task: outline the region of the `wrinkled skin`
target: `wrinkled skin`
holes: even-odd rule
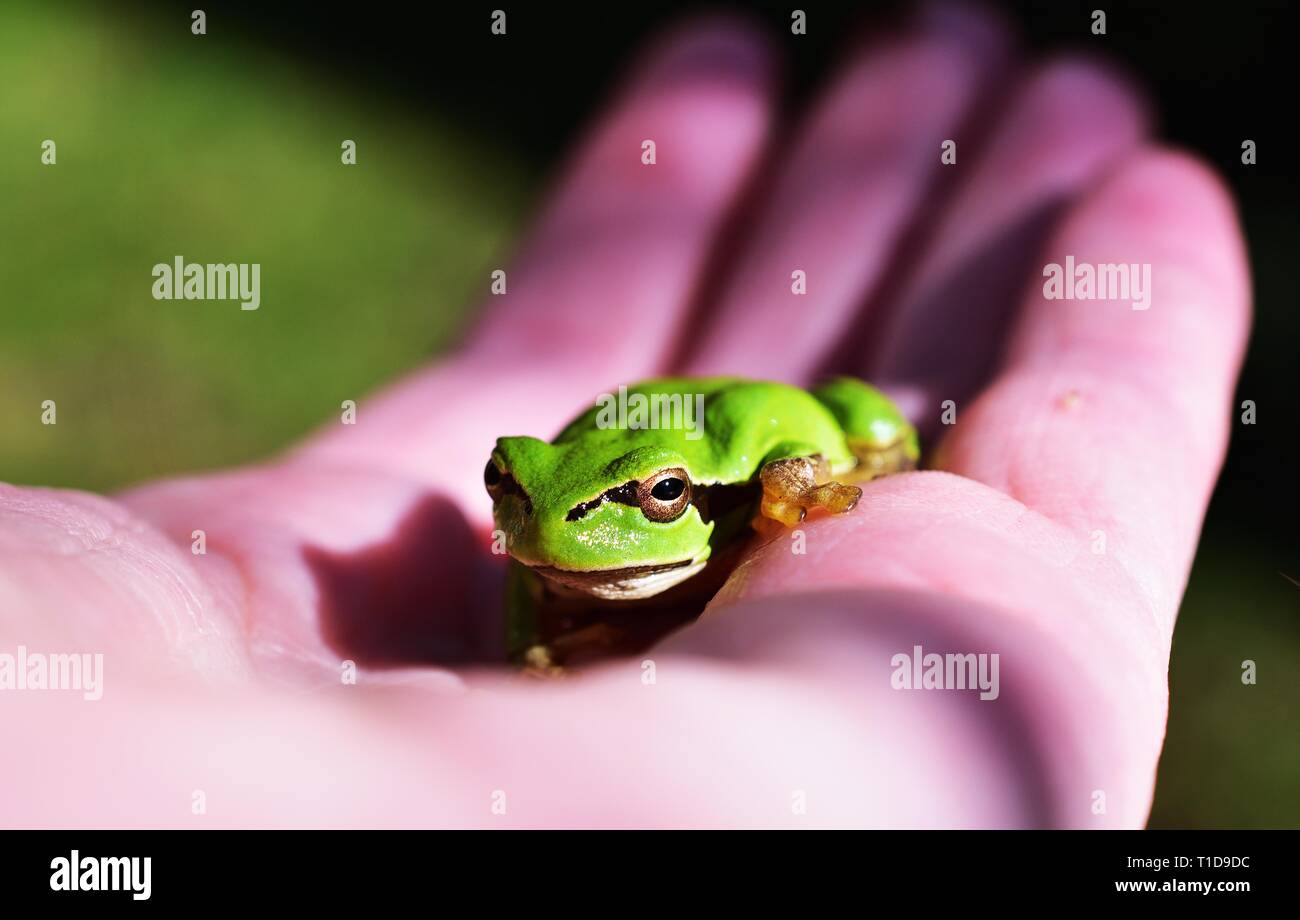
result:
[[[402,826],[1137,826],[1146,821],[1164,729],[1171,630],[1232,418],[1230,401],[1249,323],[1249,289],[1240,228],[1222,183],[1189,156],[1150,146],[1142,107],[1123,81],[1082,60],[1020,61],[999,24],[951,11],[928,15],[854,54],[803,119],[774,135],[774,51],[743,22],[699,21],[660,41],[582,144],[512,262],[509,297],[492,299],[463,348],[361,403],[357,426],[331,425],[286,455],[255,467],[153,484],[114,497],[0,486],[0,647],[105,653],[105,694],[96,704],[58,693],[6,694],[0,714],[10,756],[0,760],[0,822],[5,825]],[[936,469],[874,481],[853,513],[807,523],[804,556],[777,541],[751,554],[703,617],[653,650],[654,684],[639,661],[613,663],[558,683],[529,682],[490,662],[499,654],[501,560],[489,554],[489,505],[480,480],[485,454],[501,431],[551,431],[609,386],[662,373],[731,373],[807,384],[834,352],[838,368],[884,385],[922,424]],[[890,657],[913,647],[1001,654],[1000,699],[890,690]],[[1152,308],[1136,313],[1125,303],[1042,300],[1041,266],[1071,254],[1079,261],[1152,263]],[[701,310],[691,300],[717,254],[719,229],[744,195],[758,196],[745,235],[727,236],[729,274]],[[807,271],[810,292],[791,306],[790,271]],[[959,138],[959,166],[939,166],[940,143]],[[785,145],[755,184],[753,169],[774,140]],[[957,424],[937,426],[942,400],[956,400]],[[658,165],[640,165],[642,139],[657,140]],[[357,685],[340,682],[340,660],[359,662]],[[207,555],[190,553],[193,530],[207,532]],[[205,793],[206,815],[191,814],[194,791]],[[978,129],[965,119],[988,92]]]

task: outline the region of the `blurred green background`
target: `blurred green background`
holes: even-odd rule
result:
[[[448,119],[429,118],[245,40],[213,9],[209,36],[191,37],[188,11],[5,3],[0,9],[0,320],[0,418],[5,419],[1,474],[12,480],[105,489],[161,474],[240,462],[283,446],[377,383],[427,358],[454,331],[483,288],[489,257],[503,248],[519,218],[534,176],[515,158]],[[153,301],[151,267],[176,255],[203,262],[261,262],[263,310],[242,312],[236,303]],[[340,143],[345,137],[359,141],[357,168],[340,166]],[[38,144],[47,137],[57,142],[57,166],[40,166]],[[44,399],[56,400],[59,425],[35,425]]]
[[[326,16],[313,8],[207,4],[209,35],[190,36],[189,8],[167,2],[103,7],[9,2],[0,7],[0,479],[103,490],[160,475],[244,462],[285,446],[359,395],[446,347],[484,291],[485,279],[528,213],[557,156],[644,37],[689,8],[685,3],[626,11],[585,25],[512,11],[510,55],[480,39],[491,6],[470,6],[425,22],[375,9]],[[1167,4],[1108,7],[1112,35],[1105,50],[1140,75],[1164,114],[1163,135],[1215,161],[1237,191],[1252,249],[1258,306],[1256,331],[1239,396],[1258,402],[1259,425],[1234,427],[1232,454],[1215,498],[1174,639],[1169,735],[1160,770],[1152,827],[1300,827],[1300,588],[1281,574],[1300,579],[1292,495],[1296,320],[1296,197],[1277,122],[1285,116],[1265,104],[1270,81],[1286,79],[1288,12],[1282,3],[1239,4],[1222,20],[1169,14]],[[150,267],[177,254],[199,261],[261,262],[263,310],[242,313],[236,303],[152,301]],[[1026,2],[1007,5],[1032,48],[1086,43],[1091,4]],[[816,83],[857,21],[849,14],[811,10],[809,40],[792,53],[787,75],[794,94]],[[1243,170],[1237,154],[1245,136],[1260,142],[1260,167]],[[790,10],[758,3],[752,14],[783,30]],[[358,167],[339,167],[343,138],[358,140]],[[40,425],[41,402],[56,400],[60,424]],[[57,141],[57,167],[41,166],[39,144]],[[1242,660],[1257,661],[1259,684],[1241,685]]]

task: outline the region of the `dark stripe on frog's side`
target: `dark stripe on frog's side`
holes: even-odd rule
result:
[[[760,490],[757,480],[749,482],[734,484],[692,485],[692,503],[697,509],[704,523],[726,515],[744,505],[751,504],[758,499]],[[565,519],[570,522],[580,520],[590,511],[607,501],[611,501],[635,507],[638,503],[639,482],[633,481],[608,490],[596,498],[571,508]]]
[[[590,511],[607,501],[633,506],[638,506],[638,493],[640,482],[629,482],[608,490],[596,498],[578,505],[571,509],[565,519],[570,522],[580,520]]]

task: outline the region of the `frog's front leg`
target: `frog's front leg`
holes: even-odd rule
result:
[[[762,488],[760,516],[778,522],[786,527],[793,527],[802,521],[810,509],[820,507],[831,513],[846,513],[854,508],[863,494],[860,488],[832,481],[830,466],[820,453],[803,456],[785,457],[769,461],[761,467],[759,477]]]
[[[556,625],[555,616],[547,616],[548,605],[554,605],[554,598],[549,600],[541,579],[521,563],[511,559],[506,583],[506,643],[508,659],[519,667],[526,676],[545,678],[564,677],[567,672],[566,662],[573,656],[616,647],[623,637],[622,631],[606,623],[598,622],[575,626]]]
[[[511,559],[507,575],[505,597],[505,641],[508,659],[519,666],[527,673],[539,676],[557,676],[561,670],[554,660],[553,652],[541,637],[537,615],[542,589],[537,576],[520,563]]]

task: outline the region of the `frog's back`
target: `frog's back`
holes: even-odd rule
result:
[[[630,448],[644,443],[669,444],[686,458],[697,481],[730,483],[749,480],[772,452],[786,445],[799,445],[823,454],[835,465],[851,458],[841,427],[829,409],[807,391],[786,384],[733,377],[665,378],[648,380],[625,388],[628,401],[636,396],[668,398],[665,405],[679,406],[694,426],[608,432]],[[602,423],[600,405],[573,420],[555,440],[556,445],[586,437],[609,424],[607,415]],[[702,408],[702,416],[696,416],[697,406]],[[609,394],[617,400],[622,394]]]
[[[705,404],[706,430],[728,459],[721,464],[719,482],[743,481],[753,476],[764,461],[773,458],[774,452],[786,455],[820,453],[835,467],[853,461],[842,428],[831,411],[810,393],[798,387],[775,382],[738,380],[716,392]]]

